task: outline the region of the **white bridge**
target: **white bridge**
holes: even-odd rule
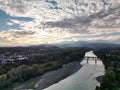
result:
[[[97,60],[101,60],[92,52],[94,51],[89,51],[91,52],[86,53],[83,59],[87,61],[88,64],[89,62],[89,60],[94,60],[95,62],[95,64],[97,64]]]

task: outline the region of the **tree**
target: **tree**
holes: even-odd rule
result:
[[[6,71],[1,65],[0,67],[0,75],[7,73],[6,72]]]
[[[103,78],[103,79],[101,83],[101,90],[115,90],[116,86],[116,81],[115,74],[112,69],[113,68],[108,68],[108,69],[104,77]]]
[[[12,68],[12,70],[8,71],[8,75],[9,79],[13,80],[14,81],[23,81],[29,79],[33,74],[32,75],[33,69],[31,66],[26,65],[22,65],[16,68]]]

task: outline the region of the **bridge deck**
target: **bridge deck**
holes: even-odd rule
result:
[[[83,58],[99,58],[97,57],[91,57],[86,56],[86,57]]]
[[[85,57],[96,57],[97,59],[97,56],[92,52],[94,51],[92,51],[87,53],[86,52]]]

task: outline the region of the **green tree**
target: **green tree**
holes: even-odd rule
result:
[[[22,65],[16,68],[12,68],[12,70],[8,71],[8,75],[9,79],[13,80],[14,81],[23,81],[28,79],[33,75],[32,71],[33,73],[33,68],[30,66],[26,65]]]
[[[112,69],[113,68],[109,68],[105,74],[105,77],[104,75],[103,79],[101,83],[101,90],[115,90],[116,86],[116,81],[115,74]]]
[[[1,65],[0,67],[0,75],[7,73],[6,72],[6,71]]]

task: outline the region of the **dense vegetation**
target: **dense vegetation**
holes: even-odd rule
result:
[[[11,86],[16,82],[22,82],[31,78],[37,76],[41,75],[48,71],[56,69],[60,67],[64,64],[66,64],[73,61],[79,60],[84,57],[85,52],[89,49],[81,48],[67,48],[49,47],[40,47],[36,46],[38,47],[26,47],[4,48],[0,48],[2,51],[0,49],[0,53],[2,54],[6,54],[4,53],[9,52],[9,54],[13,54],[14,56],[14,53],[27,55],[29,59],[25,61],[17,61],[13,63],[1,64],[0,67],[0,88],[5,88],[3,87]]]
[[[100,88],[98,87],[97,86],[96,90],[120,90],[120,48],[108,48],[104,49],[101,49],[94,52],[99,56],[102,61],[103,59],[103,62],[105,66],[105,70],[106,70],[105,74],[102,79],[101,83],[101,87]]]

